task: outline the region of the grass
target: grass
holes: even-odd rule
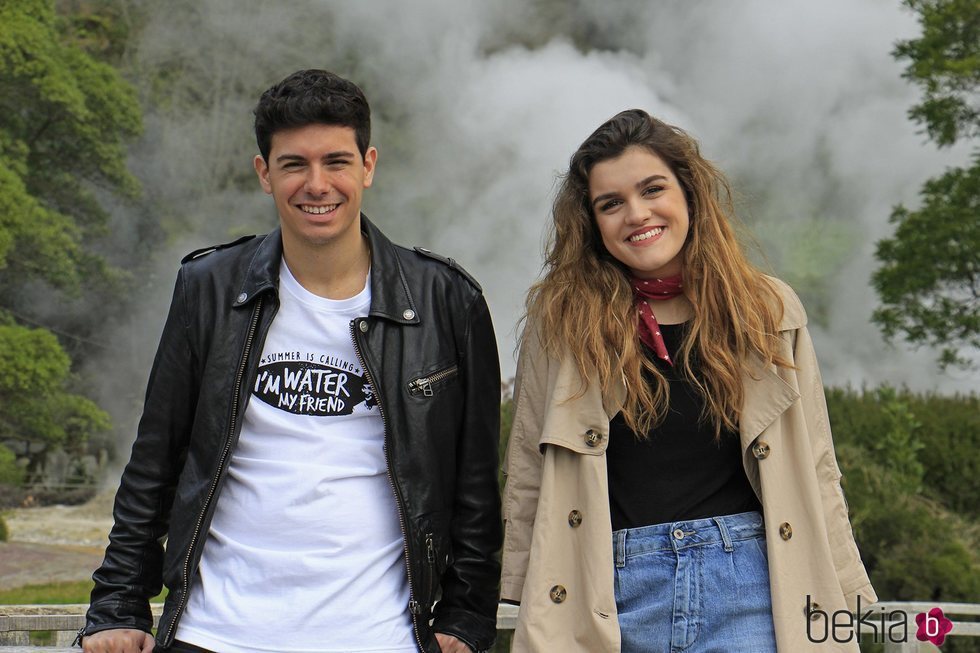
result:
[[[8,590],[0,590],[0,604],[6,605],[21,604],[63,604],[88,603],[93,585],[91,580],[53,583],[24,586]]]
[[[63,582],[21,586],[23,587],[0,591],[0,605],[29,605],[50,604],[54,605],[67,604],[87,604],[90,599],[90,593],[94,583],[88,579],[83,581]],[[166,595],[166,588],[161,595],[151,600],[153,602],[162,602]]]

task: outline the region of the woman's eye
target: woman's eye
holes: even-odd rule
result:
[[[663,186],[649,186],[644,191],[644,195],[653,195],[658,193],[663,190],[664,190]]]
[[[614,208],[619,205],[621,201],[617,199],[613,199],[615,200],[610,200],[601,204],[599,209],[604,212],[608,211]]]

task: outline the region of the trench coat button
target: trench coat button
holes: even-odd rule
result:
[[[242,292],[244,293],[239,294],[236,299],[238,303],[242,303],[246,301],[248,297],[247,293]]]
[[[361,332],[367,332],[368,328],[368,325],[366,321],[363,320],[359,322],[358,327],[359,328]]]
[[[414,311],[410,309],[406,309],[403,313],[402,315],[404,319],[408,320],[412,320],[415,316],[415,312]]]
[[[767,458],[770,455],[771,449],[767,442],[762,441],[758,441],[752,448],[753,455],[760,460]]]
[[[570,527],[574,528],[579,526],[582,522],[582,513],[577,510],[572,510],[568,516],[568,522]]]
[[[779,530],[780,535],[783,540],[787,540],[791,539],[793,535],[793,531],[792,526],[787,522],[785,522],[780,525]]]
[[[811,621],[816,621],[820,618],[818,614],[814,612],[821,609],[821,605],[817,602],[813,601],[809,606],[810,612],[808,616]],[[803,611],[806,616],[807,614],[807,606],[804,606]]]
[[[553,602],[557,604],[564,602],[567,596],[566,589],[561,585],[556,585],[551,588],[550,593],[550,597]]]
[[[593,429],[588,429],[585,433],[585,441],[587,446],[592,447],[596,447],[601,439],[601,435]]]

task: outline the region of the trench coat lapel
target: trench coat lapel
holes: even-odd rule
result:
[[[786,382],[772,369],[767,367],[760,370],[757,365],[755,371],[744,370],[742,376],[744,395],[739,425],[740,440],[743,452],[751,446],[754,440],[800,397],[800,393]]]

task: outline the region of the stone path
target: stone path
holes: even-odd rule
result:
[[[0,591],[27,585],[69,581],[88,580],[101,562],[111,523],[111,497],[101,495],[81,506],[54,506],[11,510],[3,515],[9,529],[9,542],[0,542]]]

